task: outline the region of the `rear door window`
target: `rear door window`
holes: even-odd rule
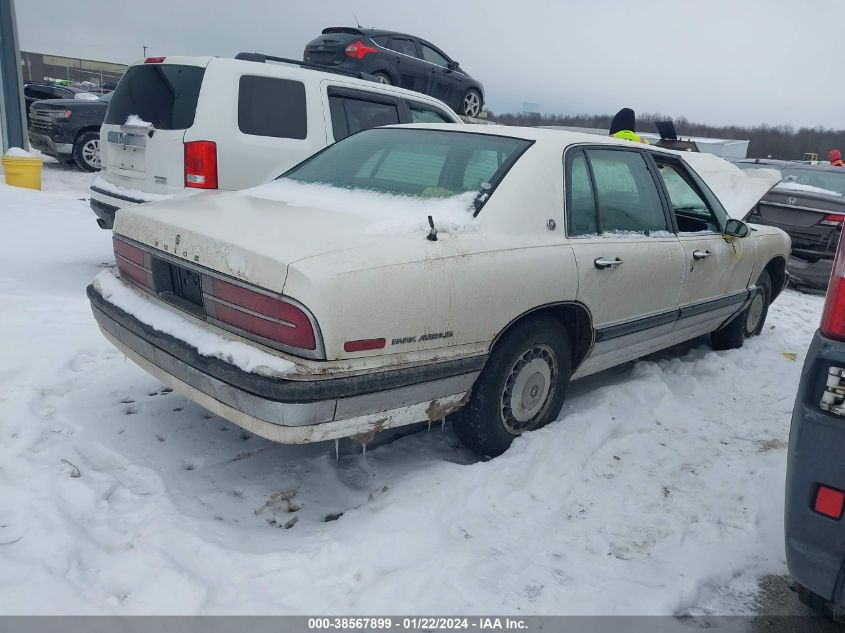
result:
[[[589,235],[598,233],[596,208],[595,199],[586,158],[583,151],[576,151],[570,161],[566,181],[566,196],[568,219],[569,224],[568,229],[570,235]]]
[[[647,166],[645,158],[640,152],[620,150],[591,149],[586,151],[594,180],[602,233],[615,232],[634,232],[647,233],[670,230],[656,184]]]
[[[409,38],[403,37],[392,36],[389,41],[387,48],[394,51],[413,57],[418,57],[417,49],[415,41]]]
[[[330,111],[332,120],[333,134],[336,141],[366,129],[400,123],[398,103],[394,100],[375,100],[369,99],[364,95],[330,94]]]
[[[201,67],[172,64],[145,64],[130,67],[119,82],[109,105],[105,120],[106,124],[123,125],[131,114],[151,123],[156,129],[169,130],[178,130],[190,128],[193,124],[200,90],[202,85],[205,69]]]
[[[258,76],[241,76],[239,84],[238,125],[241,132],[252,135],[303,140],[307,137],[307,118],[305,86],[302,82],[284,79]]]

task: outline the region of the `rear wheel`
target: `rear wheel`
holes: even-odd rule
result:
[[[74,144],[72,156],[73,160],[80,169],[90,172],[98,171],[101,169],[100,146],[100,139],[99,132],[95,131],[88,131],[79,135]]]
[[[502,454],[519,434],[542,427],[555,419],[559,413],[565,397],[571,372],[571,349],[568,336],[560,322],[550,317],[530,317],[511,331],[496,345],[472,390],[469,402],[455,414],[454,426],[456,434],[466,446],[482,457],[493,457]]]
[[[465,94],[461,103],[461,114],[471,118],[477,117],[480,113],[482,108],[482,98],[479,92],[474,89],[470,89]]]
[[[380,83],[387,85],[392,85],[392,81],[390,77],[386,73],[382,72],[374,72],[373,75],[378,81]]]
[[[763,271],[757,281],[757,290],[748,307],[730,323],[721,329],[711,333],[711,342],[714,349],[723,350],[741,348],[746,339],[760,334],[764,326],[772,293],[771,288],[771,280],[767,271]]]

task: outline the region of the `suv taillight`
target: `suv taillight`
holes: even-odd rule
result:
[[[347,56],[357,59],[361,59],[368,54],[375,53],[379,53],[378,49],[369,46],[361,40],[357,40],[346,47],[344,51]]]
[[[193,141],[184,143],[185,187],[208,189],[217,189],[218,182],[216,143],[212,141]]]
[[[845,245],[842,240],[845,236],[845,231],[840,237],[833,264],[820,325],[820,332],[829,338],[845,341]]]

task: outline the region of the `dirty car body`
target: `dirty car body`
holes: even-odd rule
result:
[[[496,367],[509,365],[512,377],[503,381],[501,416],[511,436],[556,417],[568,381],[725,327],[744,315],[758,295],[768,304],[782,290],[789,240],[781,230],[734,221],[705,181],[676,153],[612,139],[557,131],[501,127],[410,125],[364,131],[323,150],[273,183],[241,192],[218,193],[122,209],[117,216],[113,238],[120,279],[100,277],[87,291],[103,335],[144,369],[179,392],[234,423],[271,440],[296,443],[352,436],[364,443],[379,430],[427,420],[436,422],[457,411],[479,410],[473,400]],[[209,352],[203,335],[259,353],[248,367],[235,354]],[[528,333],[539,341],[513,363],[501,357]],[[552,326],[551,343],[530,329]],[[771,289],[764,295],[756,282],[764,273]],[[744,228],[741,238],[726,235],[729,226]],[[153,307],[170,322],[148,316]]]

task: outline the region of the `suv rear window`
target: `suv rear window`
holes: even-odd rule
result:
[[[241,132],[253,135],[304,140],[307,134],[306,94],[303,82],[284,79],[256,76],[241,76],[239,84],[238,125]]]
[[[105,120],[106,124],[123,125],[131,114],[153,124],[156,129],[169,130],[187,129],[193,125],[199,93],[202,83],[205,69],[200,67],[171,64],[146,64],[130,67],[119,82],[108,108]]]

